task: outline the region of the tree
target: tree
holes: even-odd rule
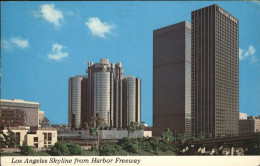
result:
[[[130,134],[130,133],[134,133],[135,131],[139,129],[139,123],[137,122],[132,121],[128,127],[127,129],[128,131],[128,138]]]
[[[164,131],[161,135],[163,141],[168,144],[172,139],[173,138],[173,134],[170,130],[169,128],[165,129]]]
[[[199,133],[198,137],[196,138],[199,140],[204,140],[206,137],[206,133],[201,133],[203,132]]]
[[[66,143],[60,142],[56,142],[54,146],[53,145],[50,151],[51,155],[56,156],[69,156],[70,154],[68,147],[67,148]]]
[[[120,152],[121,148],[121,147],[115,143],[111,142],[103,142],[105,143],[101,143],[101,145],[99,151],[100,156],[107,156],[116,155],[119,150]]]
[[[98,116],[100,115],[96,114],[96,116],[92,117],[91,124],[94,126],[90,127],[90,133],[91,135],[95,135],[97,138],[96,149],[98,150],[100,140],[99,133],[99,128],[102,127],[106,126],[105,120],[102,118]]]
[[[78,145],[72,143],[60,142],[56,142],[54,146],[52,147],[50,151],[51,155],[58,156],[63,156],[76,155],[80,155],[81,153],[81,147]]]
[[[135,140],[128,138],[130,137],[125,137],[121,139],[120,139],[117,144],[123,148],[123,150],[126,150],[127,152],[134,153],[138,153],[138,146],[137,141],[133,141]]]
[[[76,144],[71,143],[67,143],[66,146],[67,146],[70,153],[70,155],[80,155],[82,151],[80,146]]]
[[[87,132],[89,131],[90,127],[86,121],[85,123],[86,135],[87,138]],[[88,143],[87,141],[87,145],[88,147]],[[86,142],[86,137],[85,140]]]
[[[3,137],[1,141],[1,147],[12,148],[21,146],[20,145],[19,140],[15,137],[14,132],[12,132],[9,128],[6,134],[4,133],[3,132]]]
[[[32,147],[27,145],[24,143],[23,144],[23,145],[19,147],[21,151],[22,154],[27,156],[33,154],[34,152]]]

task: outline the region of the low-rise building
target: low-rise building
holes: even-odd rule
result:
[[[9,127],[9,128],[13,133],[14,131],[14,135],[19,141],[20,145],[23,145],[24,143],[29,146],[32,146],[36,148],[49,148],[57,142],[57,130],[53,128],[40,128],[36,130],[31,130],[30,127],[21,126],[19,127]],[[4,128],[3,133],[7,134],[8,130],[8,128]]]
[[[240,119],[239,122],[239,126],[240,134],[248,134],[258,132],[260,132],[260,119],[258,115],[258,117],[250,116],[248,117],[246,118],[248,119]]]

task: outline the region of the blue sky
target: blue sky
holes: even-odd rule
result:
[[[190,22],[191,11],[216,3],[233,15],[239,20],[240,51],[239,82],[239,89],[240,95],[239,104],[240,112],[244,112],[250,115],[260,115],[260,109],[260,40],[260,4],[256,2],[197,2],[190,2],[1,2],[1,35],[2,99],[22,99],[28,101],[40,102],[41,108],[52,123],[67,123],[68,111],[68,78],[77,75],[84,75],[87,67],[87,61],[98,62],[100,58],[108,58],[112,63],[122,62],[126,75],[133,75],[142,79],[142,120],[152,126],[152,94],[153,30],[186,20]]]

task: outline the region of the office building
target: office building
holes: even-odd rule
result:
[[[0,102],[0,127],[14,127],[23,126],[36,127],[36,129],[39,125],[39,112],[40,104],[37,102],[30,102],[22,100],[16,99],[11,100],[1,99]]]
[[[239,134],[250,134],[258,132],[260,132],[260,116],[256,117],[250,116],[246,119],[240,119],[239,122]]]
[[[214,136],[221,135],[236,135],[239,131],[238,123],[239,119],[239,41],[239,33],[238,20],[229,13],[217,5],[212,5],[192,12],[191,17],[192,15],[192,58],[192,101],[193,133],[196,137],[200,133],[206,133]]]
[[[165,130],[163,129],[169,128],[173,133],[176,137],[179,132],[191,137],[191,24],[185,21],[179,23],[158,29],[153,31],[153,134],[158,135]]]
[[[87,71],[88,75],[86,76],[80,76],[74,84],[75,85],[71,84],[71,77],[69,83],[69,89],[77,89],[75,95],[74,99],[70,99],[73,93],[69,92],[69,128],[84,128],[86,121],[90,126],[92,117],[98,116],[104,119],[106,125],[103,127],[110,128],[124,128],[129,125],[133,121],[138,121],[140,124],[141,110],[141,97],[140,99],[141,92],[140,85],[141,87],[141,82],[139,78],[123,76],[124,72],[122,67],[122,63],[109,63],[109,59],[101,59],[99,63],[89,62]],[[76,104],[75,111],[71,107],[73,100]]]

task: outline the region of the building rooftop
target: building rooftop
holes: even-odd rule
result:
[[[4,102],[15,103],[30,104],[35,104],[39,105],[39,102],[33,102],[25,101],[21,99],[10,99],[12,100],[4,99],[0,99],[0,102]]]

